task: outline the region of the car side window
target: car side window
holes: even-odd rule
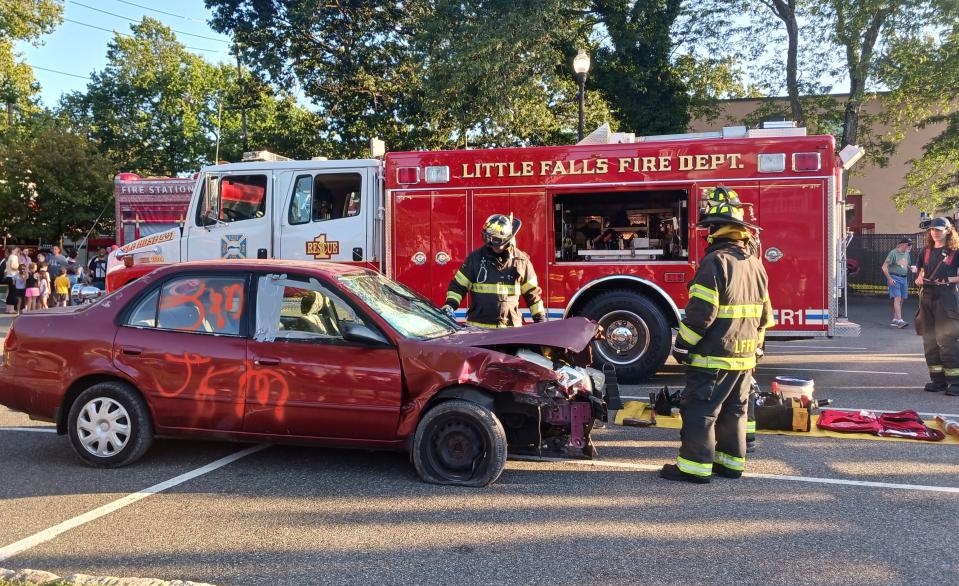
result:
[[[256,339],[261,340],[305,340],[336,343],[343,340],[342,331],[348,324],[365,325],[364,321],[346,302],[314,279],[307,280],[279,279],[275,276],[260,277],[257,301],[257,316]]]
[[[137,327],[148,327],[152,328],[156,327],[156,322],[160,289],[155,289],[139,301],[134,308],[129,314],[126,320],[126,325]]]
[[[203,277],[192,276],[172,279],[159,288],[159,298],[156,322],[156,328],[192,332],[232,335],[240,335],[242,318],[246,292],[246,279],[240,276],[223,276]]]

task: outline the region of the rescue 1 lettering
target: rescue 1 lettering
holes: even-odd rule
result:
[[[540,161],[537,166],[535,161],[467,163],[462,164],[462,179],[505,177],[559,176],[564,175],[606,175],[612,170],[619,173],[641,173],[675,171],[714,170],[721,168],[740,169],[745,167],[740,153],[710,154],[665,156],[623,157],[612,161],[606,158],[598,158],[563,161]]]

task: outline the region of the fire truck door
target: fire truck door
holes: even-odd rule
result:
[[[541,296],[544,304],[549,300],[547,289],[549,285],[547,261],[554,242],[549,233],[549,206],[545,192],[538,192],[532,191],[522,192],[513,190],[510,194],[510,211],[523,222],[520,232],[516,235],[516,246],[528,254],[535,270],[538,282],[542,290]],[[528,310],[523,300],[520,304],[525,314]]]
[[[444,302],[448,283],[464,261],[470,250],[467,239],[467,216],[466,193],[435,192],[431,194],[398,193],[393,195],[392,232],[393,260],[391,277],[405,284],[439,305]]]
[[[295,171],[287,181],[280,181],[277,185],[286,185],[285,193],[277,194],[283,204],[277,206],[277,218],[279,250],[277,256],[285,259],[357,262],[367,261],[375,255],[368,242],[369,220],[374,214],[371,187],[374,183],[368,168],[324,170]]]
[[[268,258],[271,254],[271,227],[272,217],[269,204],[272,188],[269,172],[244,172],[223,174],[208,174],[202,178],[203,184],[198,200],[187,221],[188,231],[186,256],[187,260],[256,258],[262,256]]]

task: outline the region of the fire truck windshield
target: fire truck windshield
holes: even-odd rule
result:
[[[365,302],[372,310],[383,318],[398,332],[406,338],[429,339],[444,336],[454,332],[458,326],[443,313],[426,300],[405,287],[378,274],[354,274],[339,277],[338,281],[346,288]]]

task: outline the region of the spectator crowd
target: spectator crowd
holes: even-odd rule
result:
[[[79,284],[88,284],[104,290],[107,268],[107,250],[101,247],[85,266],[77,261],[77,251],[71,250],[65,255],[59,246],[53,246],[48,252],[36,251],[28,247],[10,246],[0,264],[3,281],[7,288],[5,313],[18,313],[59,306],[66,306],[74,303],[71,294],[73,286]]]

